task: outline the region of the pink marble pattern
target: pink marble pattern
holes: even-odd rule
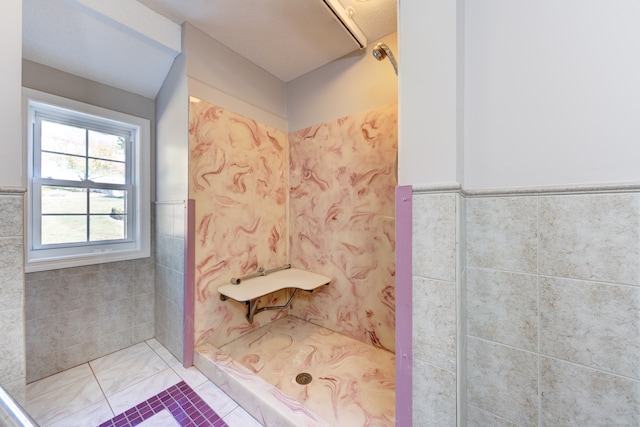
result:
[[[206,341],[218,346],[285,314],[281,311],[264,312],[256,316],[253,325],[245,320],[246,308],[242,304],[231,301],[220,302],[217,288],[231,279],[255,272],[259,267],[272,268],[286,264],[286,242],[287,232],[286,219],[287,185],[286,181],[287,149],[287,135],[282,131],[259,123],[203,101],[197,102],[191,101],[189,110],[190,164],[189,196],[196,202],[195,247],[195,296],[194,321],[196,345]],[[286,292],[282,291],[264,298],[260,305],[283,305],[287,298]]]
[[[221,386],[251,412],[267,425],[284,426],[320,425],[343,426],[369,426],[390,427],[395,425],[395,399],[394,354],[385,350],[377,348],[294,317],[287,316],[258,329],[218,349],[214,349],[206,344],[198,349],[202,358],[197,366],[220,380]],[[308,385],[300,385],[295,381],[296,375],[302,372],[310,373],[314,379]],[[206,360],[205,367],[199,366]]]
[[[397,105],[393,104],[288,134],[204,102],[190,102],[190,196],[196,203],[195,296],[195,345],[205,342],[220,346],[264,324],[286,315],[286,311],[270,311],[259,314],[252,325],[246,322],[244,305],[231,301],[220,302],[217,288],[231,279],[253,272],[261,266],[269,268],[284,265],[289,258],[293,266],[332,277],[331,285],[313,293],[299,292],[289,313],[378,347],[395,351],[395,268],[394,197],[397,142]],[[263,298],[259,305],[283,305],[288,293],[283,291]],[[289,221],[287,225],[287,198],[289,198]],[[287,254],[287,237],[291,246]]]
[[[332,427],[332,425],[297,401],[288,396],[219,349],[209,343],[203,343],[197,349],[195,356],[195,366],[263,425],[269,427]]]
[[[321,416],[333,426],[393,426],[395,422],[395,384],[394,367],[395,359],[393,353],[377,348],[294,317],[287,316],[222,347],[221,351],[225,352],[286,394]],[[295,381],[296,375],[302,372],[312,374],[313,380],[308,385],[300,385]]]
[[[331,276],[332,283],[317,292],[296,297],[291,314],[370,344],[393,351],[395,347],[395,245],[394,195],[397,183],[395,169],[397,146],[397,104],[392,104],[358,114],[290,133],[290,255],[293,266]]]

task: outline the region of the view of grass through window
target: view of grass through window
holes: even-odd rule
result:
[[[41,124],[41,156],[40,175],[43,184],[41,188],[41,245],[108,241],[125,239],[127,231],[127,190],[121,188],[127,183],[126,166],[126,139],[121,136],[99,132],[89,129],[43,120]]]

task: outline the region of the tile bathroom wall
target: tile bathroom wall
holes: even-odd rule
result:
[[[229,283],[230,279],[255,272],[260,267],[267,269],[282,266],[287,262],[287,175],[288,145],[286,133],[203,101],[195,102],[192,98],[189,114],[190,173],[189,180],[189,197],[195,200],[195,339],[196,345],[206,342],[218,347],[249,331],[284,315],[285,310],[267,311],[256,315],[252,324],[246,322],[246,306],[232,300],[220,301],[217,287]],[[259,306],[286,304],[287,292],[282,291],[262,298]]]
[[[467,322],[468,334],[468,425],[508,425],[529,426],[640,425],[640,271],[638,261],[640,253],[640,193],[573,194],[542,194],[502,197],[469,197],[466,202],[468,298]]]
[[[156,202],[156,209],[155,291],[155,336],[175,357],[182,361],[183,357],[183,332],[185,255],[186,205],[184,201],[175,202]]]
[[[290,133],[290,225],[291,261],[294,266],[330,276],[333,282],[311,294],[302,293],[294,302],[291,314],[327,328],[378,347],[395,350],[395,210],[394,189],[396,185],[395,168],[397,145],[397,104],[390,104]]]
[[[54,270],[26,274],[26,373],[28,383],[62,371],[153,337],[155,333],[154,320],[154,257],[142,259]]]
[[[0,340],[3,344],[0,348],[0,385],[13,395],[19,402],[23,402],[26,383],[25,357],[24,312],[24,269],[23,264],[24,244],[23,236],[24,232],[23,223],[24,196],[22,191],[11,191],[0,188],[0,244],[0,250],[3,255],[0,259],[0,322],[3,326],[0,331]]]
[[[413,291],[413,343],[412,386],[413,426],[455,426],[457,421],[457,403],[458,399],[457,382],[458,375],[463,367],[458,366],[458,344],[457,337],[459,325],[459,285],[456,281],[462,278],[463,268],[459,265],[461,258],[460,232],[461,196],[456,192],[427,193],[413,192]]]

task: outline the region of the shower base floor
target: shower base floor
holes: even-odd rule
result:
[[[285,396],[298,402],[315,415],[320,417],[330,425],[359,426],[395,426],[395,357],[393,353],[369,345],[294,317],[287,316],[262,327],[220,348],[219,351],[282,392]],[[296,377],[302,373],[310,374],[312,381],[304,386],[296,382]]]

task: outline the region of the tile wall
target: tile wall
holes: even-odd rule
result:
[[[0,343],[0,384],[20,402],[24,402],[26,372],[25,368],[24,297],[24,263],[23,258],[24,250],[23,235],[24,231],[23,223],[24,196],[22,191],[12,191],[0,189],[0,245],[0,301]]]
[[[182,362],[183,358],[184,276],[185,272],[185,254],[186,204],[182,201],[177,202],[160,202],[156,203],[155,296],[155,330],[156,338],[177,358]]]
[[[466,199],[467,272],[468,384],[468,426],[634,426],[640,424],[640,193],[587,194],[527,195],[503,197],[470,197]]]
[[[154,318],[154,261],[153,257],[137,260],[109,263],[26,274],[26,305],[25,309],[26,323],[26,375],[28,383],[81,364],[153,337],[155,333]]]
[[[457,376],[459,372],[457,331],[459,326],[458,319],[459,278],[462,265],[460,258],[461,247],[458,237],[462,200],[457,192],[427,193],[413,193],[413,233],[413,304],[412,308],[413,324],[412,410],[414,426],[455,426],[457,419]]]

